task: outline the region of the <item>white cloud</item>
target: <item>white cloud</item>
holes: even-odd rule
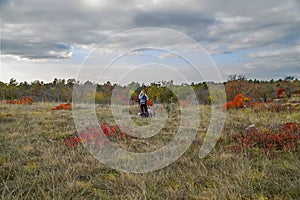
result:
[[[249,57],[252,58],[264,58],[284,56],[293,56],[298,57],[300,54],[300,45],[296,46],[282,49],[272,50],[264,51],[260,51],[253,53],[249,54]]]
[[[159,58],[163,59],[166,58],[178,57],[172,53],[168,52],[169,53],[163,53],[159,54]]]

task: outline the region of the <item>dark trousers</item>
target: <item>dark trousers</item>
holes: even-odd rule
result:
[[[141,113],[148,113],[147,106],[146,104],[140,104]]]

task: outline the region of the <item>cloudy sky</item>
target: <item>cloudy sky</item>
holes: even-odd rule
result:
[[[225,1],[217,0],[151,0],[140,1],[118,0],[55,0],[48,1],[36,0],[0,0],[1,24],[1,57],[0,80],[7,82],[11,78],[15,78],[19,81],[27,81],[42,80],[48,82],[56,78],[96,79],[96,75],[102,75],[101,81],[109,80],[115,82],[121,79],[128,81],[163,80],[168,79],[194,81],[227,79],[230,74],[242,74],[249,78],[266,80],[283,78],[290,75],[300,79],[300,0],[287,0],[257,1],[229,0]],[[190,59],[198,59],[199,69],[204,77],[193,76],[192,68],[185,61]],[[203,47],[202,52],[195,49],[191,40]],[[208,64],[206,56],[211,58],[213,64]],[[111,61],[115,62],[107,68],[107,64]],[[125,56],[120,56],[123,52],[127,52]]]

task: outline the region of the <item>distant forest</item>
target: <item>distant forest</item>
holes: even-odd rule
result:
[[[21,99],[22,97],[27,96],[33,99],[37,102],[72,102],[72,92],[74,84],[80,83],[74,79],[67,79],[69,80],[55,78],[52,82],[47,83],[37,80],[31,83],[25,82],[17,82],[17,80],[12,78],[8,83],[0,82],[0,99],[7,100]],[[228,81],[218,84],[224,84],[228,101],[232,100],[236,94],[242,93],[252,98],[253,101],[258,101],[265,102],[271,99],[278,98],[278,91],[284,91],[284,95],[288,97],[295,93],[300,93],[300,81],[291,76],[285,77],[284,79],[265,81],[248,79],[244,76],[240,75],[231,75]],[[131,99],[133,102],[137,100],[137,95],[141,89],[145,89],[147,91],[148,95],[153,102],[166,103],[170,103],[176,101],[176,98],[172,92],[167,88],[174,83],[171,81],[163,81],[146,85],[135,82],[130,83],[130,85],[135,85],[136,89],[131,95]],[[107,82],[102,84],[87,82],[80,84],[94,84],[96,87],[95,102],[102,104],[109,104],[113,89],[120,85],[114,84]],[[199,103],[202,104],[210,104],[210,97],[206,81],[201,83],[191,83],[190,85],[194,90]]]

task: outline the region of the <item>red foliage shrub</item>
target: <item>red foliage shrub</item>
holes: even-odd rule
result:
[[[60,105],[53,108],[50,110],[72,110],[72,104],[71,103],[68,103],[64,104],[60,104]]]
[[[12,114],[7,114],[5,115],[7,118],[12,117]]]
[[[284,98],[282,97],[286,96],[286,89],[284,88],[282,88],[278,90],[277,93],[277,98]]]
[[[147,106],[152,106],[153,104],[153,102],[149,99],[147,102]]]
[[[279,128],[279,131],[287,133],[295,134],[299,136],[297,137],[300,137],[300,125],[299,125],[295,122],[290,122],[286,123]]]
[[[298,142],[300,139],[300,125],[295,122],[290,122],[284,124],[280,126],[275,130],[267,129],[269,131],[264,131],[257,129],[252,129],[248,130],[244,133],[239,133],[232,136],[232,142],[235,144],[225,148],[227,150],[235,152],[239,152],[240,150],[245,149],[259,148],[268,153],[273,154],[273,151],[284,151],[297,150],[298,146]]]
[[[223,105],[222,108],[224,110],[234,109],[243,108],[246,106],[251,104],[251,98],[245,95],[241,94],[237,94],[234,98],[233,101],[228,102]]]
[[[0,112],[0,119],[3,118],[11,118],[13,115],[9,113],[7,113],[5,114]]]
[[[34,101],[32,98],[24,96],[21,100],[7,100],[1,101],[2,103],[7,104],[15,104],[28,105],[33,103]]]
[[[73,147],[79,145],[81,143],[81,139],[77,136],[72,136],[72,137],[64,139],[63,142],[66,147]]]
[[[68,147],[74,147],[82,143],[84,143],[90,145],[102,145],[108,143],[112,140],[119,139],[126,137],[128,135],[124,132],[122,132],[118,125],[110,125],[105,122],[100,123],[102,124],[93,127],[89,127],[84,130],[83,130],[78,133],[77,132],[72,135],[71,136],[71,137],[63,139],[63,143]]]

